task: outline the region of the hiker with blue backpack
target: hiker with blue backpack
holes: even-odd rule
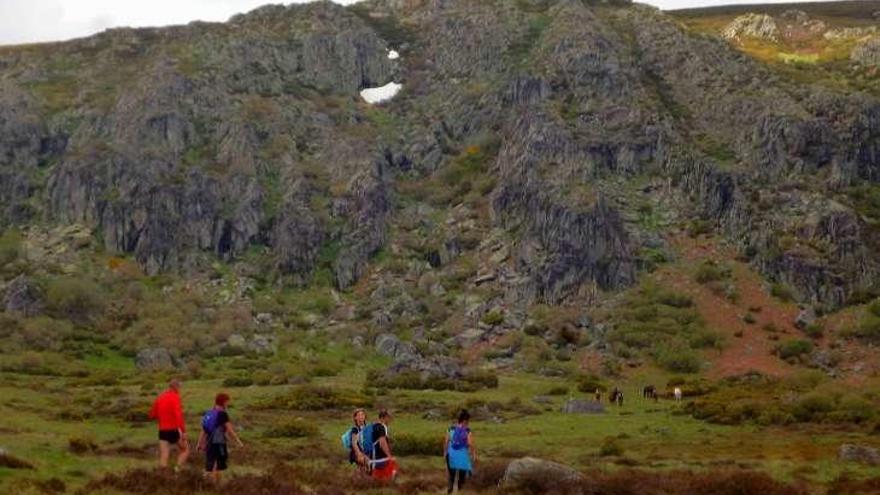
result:
[[[449,427],[444,442],[444,454],[446,461],[449,478],[448,493],[458,492],[463,486],[467,479],[473,473],[473,464],[477,462],[475,448],[469,424],[470,415],[467,410],[462,409],[458,415],[456,424]]]
[[[353,413],[352,417],[353,421],[353,425],[342,437],[342,442],[343,446],[349,453],[349,462],[353,465],[357,465],[361,472],[368,472],[370,467],[366,453],[364,451],[364,436],[363,431],[368,426],[366,422],[366,411],[361,408],[357,408]]]
[[[202,429],[198,443],[198,450],[206,453],[206,475],[211,477],[216,482],[220,481],[221,472],[228,468],[228,459],[227,436],[236,442],[239,447],[244,447],[234,428],[227,411],[231,397],[225,393],[219,393],[215,399],[215,406],[204,413],[202,421]]]
[[[396,480],[398,473],[398,465],[392,453],[389,423],[393,417],[388,410],[382,409],[378,415],[378,421],[364,429],[364,450],[369,460],[370,470],[372,478],[381,482],[392,482]]]

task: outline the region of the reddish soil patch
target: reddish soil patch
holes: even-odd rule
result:
[[[799,311],[797,305],[784,303],[770,296],[764,288],[763,279],[746,264],[735,260],[734,253],[721,247],[713,239],[679,237],[672,240],[672,244],[678,252],[682,263],[665,267],[654,274],[658,283],[690,296],[707,325],[712,329],[722,333],[727,338],[722,352],[709,351],[706,356],[712,365],[709,375],[716,378],[741,374],[752,370],[774,376],[790,375],[795,368],[772,354],[779,340],[803,336],[794,326],[793,322]],[[732,269],[732,278],[740,299],[732,302],[706,285],[696,283],[691,269],[706,260],[713,260],[724,263]],[[752,315],[755,320],[753,324],[746,323],[743,319],[750,309],[755,309]],[[778,332],[769,332],[764,329],[770,323]]]

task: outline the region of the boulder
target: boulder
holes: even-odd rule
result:
[[[418,360],[420,356],[414,346],[410,343],[402,342],[399,338],[392,334],[383,334],[376,337],[375,346],[376,351],[385,356],[392,358],[396,364],[407,363],[413,362]]]
[[[228,337],[227,341],[227,345],[231,348],[238,349],[244,349],[246,345],[246,339],[242,335],[238,334],[233,334]]]
[[[880,465],[880,449],[870,447],[852,444],[844,444],[840,446],[839,455],[839,460],[846,462],[855,462],[875,466]]]
[[[561,412],[568,414],[601,414],[605,412],[603,404],[599,402],[591,401],[580,399],[570,399],[562,407]]]
[[[43,291],[34,281],[23,275],[16,278],[7,286],[3,300],[5,311],[9,313],[18,313],[28,317],[34,316],[42,313],[44,308]]]
[[[259,334],[252,337],[247,346],[248,350],[257,354],[266,355],[274,354],[276,350],[275,336]]]
[[[558,463],[529,457],[525,457],[511,462],[506,469],[500,485],[502,491],[511,491],[521,489],[527,489],[532,492],[543,493],[552,493],[560,491],[561,487],[583,481],[583,475],[572,468]]]
[[[851,59],[853,62],[868,66],[880,66],[880,36],[875,36],[857,44],[851,53]]]
[[[175,360],[167,349],[158,347],[156,348],[146,348],[139,351],[136,356],[135,361],[136,366],[139,370],[146,371],[153,371],[171,369],[175,367]]]
[[[739,40],[746,37],[751,38],[762,39],[775,42],[779,40],[779,29],[774,19],[768,15],[762,14],[749,13],[738,17],[727,26],[722,32],[723,37],[730,40]]]
[[[812,307],[806,307],[801,310],[795,319],[794,322],[795,327],[801,330],[805,330],[808,326],[814,323],[816,319],[816,313]]]
[[[804,24],[810,21],[810,18],[808,14],[802,10],[796,9],[789,9],[782,13],[779,17],[787,22],[799,24]]]

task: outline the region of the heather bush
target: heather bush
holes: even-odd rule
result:
[[[319,432],[317,427],[313,424],[302,418],[292,418],[280,422],[271,427],[265,432],[265,436],[271,438],[304,438],[317,436]]]

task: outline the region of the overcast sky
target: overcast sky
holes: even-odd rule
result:
[[[60,40],[89,35],[110,27],[125,26],[154,26],[186,23],[193,20],[224,21],[234,14],[247,11],[267,3],[280,3],[272,0],[0,0],[0,44],[11,44]],[[639,0],[666,9],[739,3],[784,3],[784,0]],[[356,0],[339,0],[339,3],[350,4]]]

